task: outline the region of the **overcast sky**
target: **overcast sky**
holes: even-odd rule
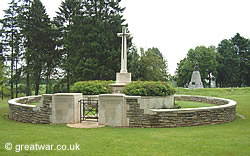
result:
[[[134,39],[133,42],[138,48],[142,47],[145,49],[153,47],[158,47],[168,61],[169,72],[173,74],[179,61],[185,57],[189,49],[194,48],[197,46],[202,45],[208,46],[213,45],[217,46],[220,41],[224,39],[228,39],[234,36],[237,32],[246,38],[250,38],[250,17],[249,19],[250,11],[250,0],[123,0],[120,5],[127,8],[124,13],[124,17],[129,26],[129,29],[132,34]],[[55,12],[60,4],[62,0],[41,0],[45,6],[50,17],[55,16]],[[0,0],[0,17],[2,18],[3,14],[2,10],[7,8],[9,4],[6,4],[12,0]]]

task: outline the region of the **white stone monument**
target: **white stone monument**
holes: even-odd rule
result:
[[[198,70],[198,64],[197,62],[194,68],[194,70],[192,74],[191,80],[188,87],[190,89],[204,88],[203,85],[202,81],[201,80],[200,72]]]
[[[126,84],[130,82],[131,82],[131,73],[128,73],[127,70],[127,38],[128,38],[132,35],[128,33],[126,33],[126,28],[124,25],[122,28],[122,33],[118,33],[117,36],[122,38],[121,55],[121,68],[120,73],[116,73],[116,83],[119,84]]]
[[[122,26],[122,33],[118,33],[117,36],[122,38],[121,55],[121,68],[120,73],[116,73],[116,83],[111,85],[113,89],[113,93],[120,93],[120,92],[124,87],[127,83],[131,82],[131,73],[128,73],[127,68],[127,38],[130,38],[131,36],[132,35],[126,32],[126,27],[124,26]]]

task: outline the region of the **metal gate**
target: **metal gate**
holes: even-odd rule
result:
[[[79,99],[80,109],[80,122],[81,122],[87,119],[96,119],[98,122],[98,100],[89,100],[81,99],[80,101]]]

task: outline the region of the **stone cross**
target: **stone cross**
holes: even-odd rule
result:
[[[118,33],[117,35],[118,37],[122,37],[122,41],[121,54],[121,68],[120,73],[127,73],[127,38],[128,38],[132,35],[126,32],[126,26],[122,26],[122,33]]]

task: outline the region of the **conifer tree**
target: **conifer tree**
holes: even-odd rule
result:
[[[31,1],[27,1],[21,6],[24,8],[22,13],[20,17],[20,24],[22,25],[21,29],[23,36],[25,40],[25,53],[27,81],[27,93],[25,94],[30,94],[30,75],[32,75],[32,79],[34,83],[35,93],[37,96],[39,93],[40,83],[42,76],[43,70],[44,72],[46,68],[51,70],[51,65],[49,61],[54,58],[48,56],[56,56],[52,54],[55,52],[55,38],[53,34],[54,32],[49,18],[43,5],[40,0],[35,0]],[[51,74],[51,72],[46,72],[47,76]]]
[[[81,0],[65,0],[64,2],[63,0],[59,8],[59,12],[57,12],[57,16],[54,20],[57,28],[60,32],[59,38],[59,42],[58,46],[61,47],[63,55],[62,68],[65,71],[67,91],[68,93],[70,89],[70,85],[72,84],[72,75],[73,67],[71,63],[72,63],[72,58],[77,57],[74,53],[75,52],[75,48],[73,48],[72,44],[72,40],[70,39],[71,29],[73,22],[73,17],[78,16],[80,15],[82,7],[81,4]]]
[[[2,35],[0,35],[4,38],[2,39],[4,50],[6,53],[8,59],[6,60],[10,61],[10,75],[11,97],[13,100],[14,96],[14,75],[15,61],[19,60],[18,59],[17,57],[19,56],[19,45],[20,43],[19,30],[17,18],[18,16],[18,6],[16,1],[14,0],[12,0],[9,4],[9,8],[6,10],[4,10],[5,14],[4,18],[1,21],[3,27],[2,30]],[[17,67],[17,63],[16,61],[16,65]]]

